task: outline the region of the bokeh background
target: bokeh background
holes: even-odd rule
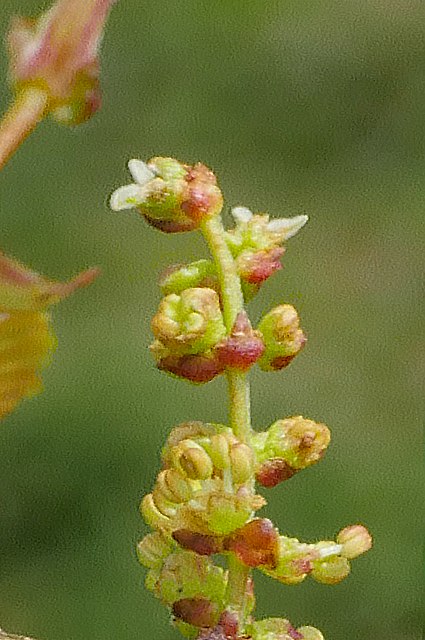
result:
[[[145,530],[137,509],[141,497],[153,484],[162,444],[171,426],[187,419],[226,420],[224,380],[196,388],[155,371],[146,348],[150,340],[149,322],[159,300],[156,276],[166,264],[191,260],[206,253],[198,235],[164,236],[147,227],[135,214],[111,214],[106,205],[108,193],[129,180],[125,165],[128,158],[172,155],[189,162],[201,159],[216,170],[229,206],[241,204],[276,215],[309,214],[311,223],[288,245],[284,270],[268,283],[251,307],[254,320],[274,304],[287,300],[299,308],[309,339],[308,347],[289,369],[277,374],[253,373],[253,418],[258,429],[281,417],[298,413],[330,424],[334,441],[323,462],[268,493],[269,513],[285,533],[309,540],[332,537],[342,526],[360,521],[368,525],[375,538],[375,550],[355,563],[349,580],[331,588],[310,582],[288,588],[258,576],[258,613],[287,616],[297,625],[309,623],[321,628],[327,640],[418,640],[422,635],[420,542],[423,533],[421,435],[423,356],[420,339],[422,239],[425,195],[425,7],[421,0],[156,1],[120,0],[110,18],[103,49],[104,109],[87,125],[71,131],[47,121],[35,132],[0,176],[1,248],[51,278],[67,278],[88,265],[101,265],[104,274],[97,283],[53,310],[60,345],[45,379],[45,393],[23,405],[1,425],[0,436],[0,626],[44,640],[175,639],[164,610],[142,586],[144,572],[135,559],[134,546]],[[35,14],[42,5],[38,0],[1,0],[0,33],[13,13]],[[0,96],[2,108],[9,102],[5,79]],[[2,53],[0,75],[6,78],[6,55]]]

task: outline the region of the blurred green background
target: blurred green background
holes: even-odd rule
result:
[[[60,346],[45,378],[45,393],[23,405],[2,424],[0,434],[0,626],[44,640],[175,639],[164,610],[142,586],[144,571],[135,561],[134,546],[145,530],[138,512],[139,498],[151,488],[158,465],[160,448],[171,426],[187,419],[226,420],[223,379],[198,388],[171,379],[155,371],[146,348],[150,340],[149,323],[160,297],[155,276],[167,264],[193,259],[206,253],[198,235],[164,236],[146,226],[135,214],[111,214],[106,205],[108,193],[128,180],[127,158],[173,155],[188,162],[200,160],[215,168],[229,205],[241,204],[276,215],[309,214],[311,223],[288,246],[284,270],[265,286],[251,308],[254,320],[273,305],[285,300],[298,306],[309,340],[308,347],[290,368],[278,374],[253,373],[253,418],[258,429],[281,417],[298,413],[330,424],[334,441],[323,462],[267,494],[270,514],[284,533],[308,540],[331,537],[344,525],[362,521],[375,535],[375,550],[355,563],[349,580],[332,588],[310,582],[288,588],[258,577],[258,614],[287,615],[296,625],[314,623],[329,640],[417,640],[422,636],[420,540],[423,534],[421,436],[423,349],[420,342],[422,237],[425,194],[425,7],[420,0],[154,1],[120,0],[111,16],[103,47],[104,109],[87,125],[72,131],[46,121],[0,175],[1,248],[51,278],[67,278],[88,265],[101,265],[103,278],[53,311]],[[0,24],[2,34],[12,13],[35,14],[41,6],[38,0],[2,0]],[[0,100],[5,108],[9,95],[4,82]],[[0,73],[5,79],[7,59],[2,53]]]

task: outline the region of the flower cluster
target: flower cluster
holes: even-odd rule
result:
[[[296,309],[286,302],[267,312],[254,329],[244,306],[268,278],[280,269],[286,241],[305,225],[307,216],[271,220],[267,214],[254,214],[243,206],[232,209],[235,227],[226,231],[221,222],[222,196],[213,173],[201,163],[191,166],[170,158],[154,158],[146,163],[132,159],[128,166],[135,182],[118,189],[111,195],[111,208],[116,211],[134,208],[153,226],[166,233],[200,230],[210,246],[212,258],[169,267],[159,279],[163,297],[151,324],[154,340],[150,350],[160,370],[195,383],[205,383],[222,374],[228,377],[230,394],[230,425],[190,421],[172,428],[162,453],[162,466],[152,490],[141,502],[141,513],[151,530],[136,547],[139,560],[148,569],[146,585],[169,609],[174,623],[185,636],[202,640],[323,640],[322,633],[310,626],[295,628],[285,617],[257,621],[253,614],[255,603],[251,570],[257,569],[286,586],[297,584],[309,576],[323,584],[337,584],[350,573],[350,561],[371,548],[371,537],[363,525],[348,526],[337,534],[335,541],[307,543],[280,533],[272,521],[256,514],[267,502],[255,489],[255,483],[270,488],[321,460],[329,444],[331,435],[326,425],[298,416],[278,420],[264,431],[252,431],[249,419],[248,371],[256,362],[264,372],[284,369],[302,349],[306,341]],[[227,568],[217,561],[218,555],[227,560]]]

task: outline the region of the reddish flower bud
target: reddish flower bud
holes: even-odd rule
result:
[[[251,521],[238,530],[230,537],[225,542],[225,546],[229,551],[233,551],[243,563],[250,567],[265,566],[272,568],[276,567],[278,561],[279,545],[279,535],[270,519],[260,518]]]
[[[262,486],[266,488],[273,488],[283,481],[291,478],[298,470],[293,468],[282,458],[273,458],[275,459],[266,460],[256,472],[256,481]]]
[[[222,538],[215,536],[211,536],[194,532],[187,529],[180,529],[173,532],[172,536],[175,541],[183,548],[194,552],[200,555],[204,555],[208,556],[221,552],[223,548],[223,543]]]
[[[172,608],[173,615],[187,623],[199,628],[212,627],[217,623],[219,615],[218,605],[205,598],[199,597],[193,598],[185,598],[173,603]]]
[[[199,384],[208,382],[223,372],[223,368],[214,355],[197,355],[177,356],[171,355],[159,360],[157,365],[160,370],[165,371],[170,374]]]
[[[277,271],[283,269],[280,261],[286,250],[282,247],[277,247],[269,250],[265,250],[256,252],[248,251],[243,252],[237,259],[236,262],[239,274],[242,280],[251,284],[260,285]]]
[[[252,329],[249,319],[245,311],[241,311],[238,315],[235,322],[230,335],[219,344],[216,349],[220,363],[225,367],[239,369],[244,371],[248,369],[260,358],[264,351],[264,345],[260,333]]]

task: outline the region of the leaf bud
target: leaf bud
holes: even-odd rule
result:
[[[185,289],[197,287],[208,287],[216,290],[218,286],[215,266],[213,261],[202,259],[185,265],[183,264],[170,266],[161,276],[159,284],[163,294],[168,295],[172,293],[177,294],[181,294]]]
[[[346,527],[339,532],[336,539],[337,543],[342,545],[341,555],[348,559],[353,559],[364,553],[370,549],[372,545],[372,537],[366,528],[361,525],[352,525],[347,527]]]
[[[237,317],[231,332],[229,336],[224,339],[218,344],[217,349],[218,357],[220,362],[224,367],[246,371],[260,358],[264,351],[265,347],[260,333],[252,329],[249,319],[245,311],[241,311]]]
[[[200,597],[194,598],[184,598],[173,603],[172,612],[174,616],[193,626],[201,628],[207,628],[212,627],[217,623],[219,616],[219,608],[217,603],[212,602],[206,598]]]
[[[170,353],[176,355],[199,354],[207,351],[218,343],[225,334],[225,329],[217,293],[211,289],[198,287],[184,290],[180,295],[170,294],[161,301],[158,311],[152,321],[152,330],[156,339],[163,345],[165,350]]]
[[[114,211],[135,207],[151,225],[164,232],[171,233],[195,230],[202,221],[221,212],[223,201],[221,192],[217,185],[216,177],[205,165],[198,163],[193,166],[186,165],[172,158],[157,157],[152,159],[146,164],[139,160],[129,160],[129,169],[135,182],[117,189],[111,196],[110,205]]]
[[[253,474],[254,464],[254,458],[252,449],[247,445],[243,443],[239,443],[233,445],[230,449],[229,455],[230,455],[232,477],[234,484],[238,485],[247,482]]]
[[[156,484],[166,499],[176,504],[186,502],[192,497],[192,488],[189,483],[179,471],[172,469],[166,469],[159,473]]]
[[[294,307],[285,303],[273,309],[263,317],[258,327],[262,335],[265,346],[265,350],[259,361],[259,367],[265,371],[270,371],[279,370],[287,366],[292,360],[301,350],[306,342],[306,338],[299,326],[299,317]]]
[[[236,531],[225,541],[225,547],[236,554],[240,561],[250,567],[267,566],[271,568],[275,568],[278,561],[279,545],[279,536],[277,531],[270,520],[265,518],[258,518],[252,520]]]
[[[147,568],[152,569],[156,569],[161,567],[164,560],[172,551],[173,547],[172,542],[161,532],[155,532],[147,535],[137,544],[137,556],[140,563]]]

